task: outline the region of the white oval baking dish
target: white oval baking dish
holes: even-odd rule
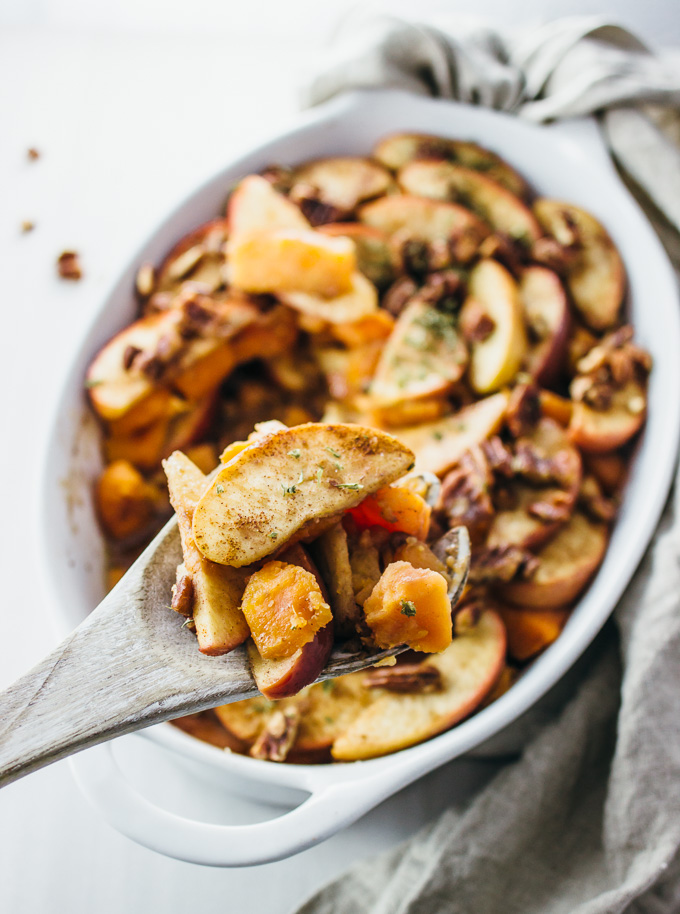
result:
[[[649,417],[605,561],[562,634],[510,691],[489,707],[449,731],[425,743],[381,759],[340,765],[298,765],[272,764],[225,752],[199,742],[165,723],[149,730],[144,735],[200,765],[218,766],[230,788],[278,801],[303,802],[284,816],[253,825],[224,826],[186,820],[149,803],[124,777],[108,744],[88,750],[72,760],[77,779],[86,796],[117,829],[143,845],[179,859],[208,865],[237,866],[261,863],[286,857],[326,838],[425,773],[500,734],[552,687],[588,646],[613,609],[640,560],[658,521],[672,478],[680,430],[680,311],[674,274],[653,230],[618,178],[591,122],[577,121],[548,128],[533,126],[497,112],[387,90],[347,94],[303,116],[294,128],[241,158],[199,188],[166,219],[118,280],[102,304],[81,347],[63,391],[45,457],[40,522],[54,616],[64,635],[80,622],[103,595],[104,545],[91,507],[90,486],[100,466],[98,432],[84,402],[82,384],[85,367],[99,346],[136,316],[132,282],[141,261],[157,262],[185,232],[218,214],[230,185],[239,177],[273,162],[293,163],[312,157],[342,153],[366,153],[376,139],[390,132],[407,129],[476,140],[505,156],[541,193],[580,204],[602,219],[619,247],[628,271],[631,316],[639,342],[653,353],[655,363],[649,389]]]

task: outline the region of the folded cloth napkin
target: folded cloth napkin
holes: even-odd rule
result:
[[[614,616],[616,626],[604,631],[600,655],[578,690],[555,719],[544,725],[517,761],[508,766],[462,810],[446,809],[439,819],[402,846],[359,865],[305,903],[300,914],[596,914],[619,912],[670,914],[680,911],[680,488],[677,481],[654,540]],[[537,121],[589,113],[600,113],[611,150],[659,228],[677,269],[680,264],[680,57],[671,53],[653,55],[629,32],[600,20],[577,18],[505,35],[453,22],[422,26],[392,19],[375,20],[351,32],[331,55],[327,68],[310,83],[306,101],[316,103],[348,88],[389,86],[453,98],[506,110]]]

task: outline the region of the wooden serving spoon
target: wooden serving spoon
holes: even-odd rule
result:
[[[181,627],[179,615],[168,608],[168,596],[182,552],[175,517],[169,521],[107,597],[50,655],[0,695],[0,787],[44,766],[93,745],[160,722],[259,694],[251,674],[246,652],[242,646],[223,656],[207,657],[198,651],[194,635]],[[335,648],[318,681],[367,668],[384,658],[400,653],[405,647],[376,651],[343,652],[342,645]],[[448,534],[447,554],[457,553],[450,593],[453,607],[460,597],[467,577],[470,556],[469,539],[465,527]]]

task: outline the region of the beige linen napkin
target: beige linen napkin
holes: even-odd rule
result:
[[[445,809],[439,819],[407,843],[378,858],[364,862],[321,891],[301,908],[301,914],[554,914],[674,913],[680,909],[680,494],[677,482],[649,551],[600,640],[599,657],[567,706],[527,746],[521,759],[504,769],[464,810]],[[310,83],[306,101],[313,104],[347,88],[390,86],[501,108],[536,121],[599,112],[610,149],[659,230],[677,268],[680,263],[680,59],[676,53],[652,54],[629,32],[600,20],[577,18],[505,35],[452,21],[425,26],[387,18],[346,29],[346,39],[332,52],[327,68]]]

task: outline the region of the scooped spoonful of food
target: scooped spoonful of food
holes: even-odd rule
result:
[[[260,424],[247,440],[227,447],[217,471],[206,477],[182,452],[174,452],[164,464],[175,515],[92,614],[40,664],[0,695],[0,786],[61,758],[108,739],[176,717],[261,694],[273,700],[290,696],[309,684],[382,663],[393,663],[395,655],[409,648],[425,652],[442,652],[452,641],[452,610],[462,595],[470,560],[468,532],[460,527],[428,545],[431,504],[438,480],[413,473],[413,454],[392,435],[357,425],[313,423],[291,428],[272,422]]]

